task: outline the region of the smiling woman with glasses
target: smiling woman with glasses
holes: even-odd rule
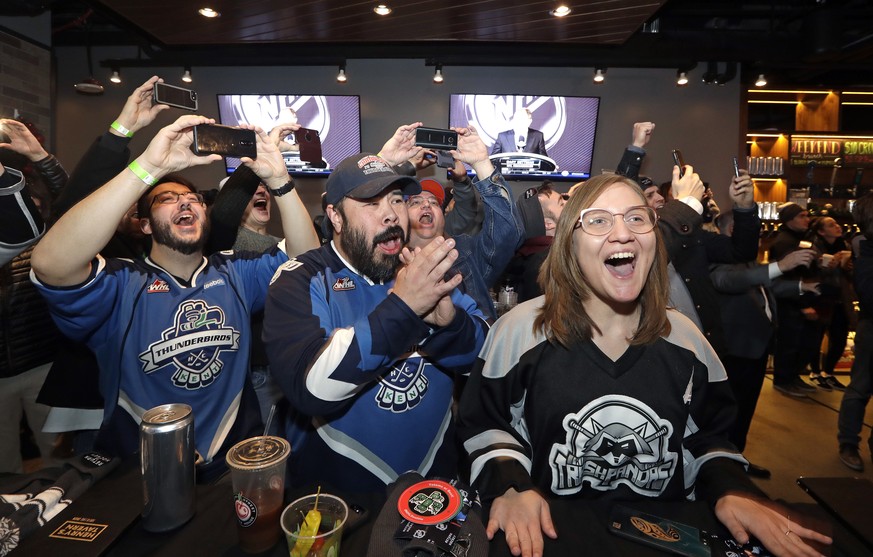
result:
[[[621,217],[628,229],[637,234],[643,234],[651,231],[657,223],[657,214],[655,210],[648,206],[629,207],[624,213],[613,213],[605,209],[589,208],[581,211],[579,220],[575,228],[581,227],[586,233],[597,236],[607,235],[612,229],[615,223],[615,217]]]
[[[668,306],[667,256],[655,214],[637,183],[621,175],[603,175],[589,180],[568,199],[557,224],[556,236],[539,276],[544,295],[517,306],[495,323],[464,390],[459,409],[460,434],[472,464],[470,478],[485,500],[493,497],[488,524],[489,534],[504,529],[506,543],[515,556],[576,554],[571,533],[562,544],[558,534],[603,511],[598,501],[672,501],[688,506],[689,515],[702,514],[708,529],[719,519],[742,545],[753,534],[775,553],[800,555],[807,537],[826,543],[829,539],[803,527],[758,501],[766,497],[744,474],[746,461],[726,437],[733,420],[734,403],[723,365],[704,336],[690,320]],[[561,515],[552,518],[549,502],[563,498]],[[693,491],[698,503],[686,502]],[[604,537],[610,538],[603,517]]]

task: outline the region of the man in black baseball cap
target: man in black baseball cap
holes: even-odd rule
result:
[[[422,475],[455,476],[457,462],[452,411],[453,374],[467,372],[483,343],[487,325],[473,298],[457,290],[464,276],[448,273],[458,256],[454,240],[437,237],[426,246],[411,251],[405,247],[410,225],[404,196],[420,194],[421,186],[414,178],[396,174],[391,165],[399,162],[362,152],[344,160],[336,168],[326,184],[326,222],[333,234],[332,241],[289,262],[274,278],[267,300],[263,335],[273,376],[297,413],[286,420],[286,436],[293,444],[288,480],[292,486],[324,481],[340,489],[366,491],[382,488],[407,470],[418,470]],[[412,146],[414,125],[400,128]]]

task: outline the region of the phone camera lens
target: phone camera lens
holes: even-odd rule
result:
[[[191,91],[191,98],[192,100],[196,100],[197,98],[197,93],[193,91]]]

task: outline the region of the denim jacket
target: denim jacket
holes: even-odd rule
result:
[[[492,320],[497,318],[488,290],[499,278],[524,238],[524,228],[517,210],[512,200],[511,192],[502,175],[496,170],[489,176],[480,180],[474,184],[482,199],[484,215],[481,231],[473,236],[462,234],[453,237],[459,256],[452,270],[463,275],[463,288],[476,302],[483,313]]]

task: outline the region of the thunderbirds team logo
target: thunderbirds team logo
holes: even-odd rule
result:
[[[172,377],[173,384],[178,387],[193,390],[205,387],[213,383],[221,371],[223,364],[218,357],[222,350],[237,350],[240,333],[234,329],[225,327],[225,314],[219,306],[209,306],[201,300],[191,300],[183,303],[178,309],[174,318],[174,324],[162,332],[162,339],[150,345],[147,350],[138,356],[144,364],[143,372],[150,373],[170,363],[176,366],[176,371]]]
[[[392,369],[389,374],[381,379],[378,392],[375,399],[380,408],[396,413],[404,412],[418,405],[425,395],[428,388],[428,380],[424,373],[426,368],[431,365],[418,355],[399,362]]]
[[[588,482],[593,489],[600,491],[612,490],[622,483],[643,496],[656,497],[662,493],[676,468],[679,455],[668,450],[668,441],[673,432],[672,423],[659,418],[652,409],[637,399],[619,395],[608,395],[592,401],[578,413],[565,416],[563,426],[566,432],[565,444],[553,444],[549,459],[552,470],[552,492],[561,495],[577,494],[582,488],[583,481]]]

